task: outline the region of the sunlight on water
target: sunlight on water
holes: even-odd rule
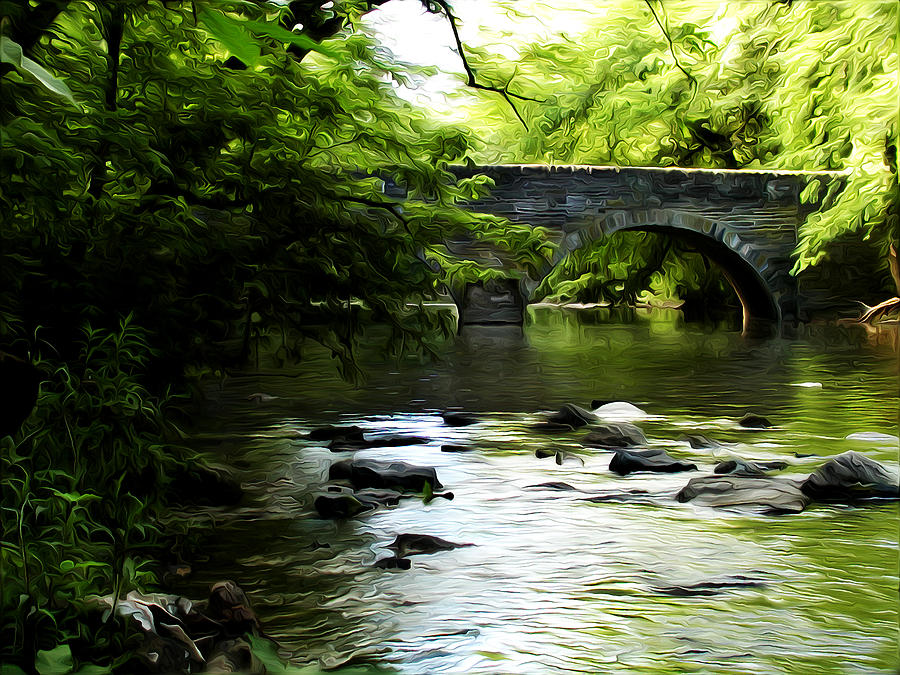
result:
[[[794,516],[773,516],[680,504],[673,498],[691,477],[711,472],[721,459],[785,460],[787,477],[801,478],[835,454],[854,449],[893,468],[897,466],[897,353],[860,333],[820,326],[790,340],[749,341],[733,333],[681,326],[669,315],[638,316],[631,323],[602,323],[603,315],[546,310],[535,313],[524,334],[516,328],[465,329],[441,362],[383,362],[374,350],[363,360],[371,375],[360,389],[326,377],[327,360],[310,358],[299,377],[238,379],[212,395],[219,417],[209,427],[221,458],[243,468],[250,496],[241,507],[218,514],[219,526],[202,548],[210,557],[183,586],[187,594],[220,577],[235,578],[249,591],[267,631],[296,662],[332,668],[347,664],[371,664],[402,673],[508,673],[587,672],[668,673],[892,673],[898,664],[898,511],[896,503],[855,507],[814,505]],[[310,428],[333,423],[356,424],[373,437],[408,435],[424,437],[418,445],[358,450],[355,455],[433,467],[452,498],[424,502],[420,496],[343,521],[318,519],[311,503],[327,482],[329,464],[350,456],[304,438]],[[570,401],[588,408],[592,400],[627,400],[647,413],[638,422],[650,445],[698,465],[699,472],[618,476],[608,470],[613,453],[581,446],[582,432],[546,434],[530,428],[546,412]],[[411,570],[374,569],[399,533],[427,534],[470,546],[411,557]],[[455,428],[444,424],[439,412],[449,407],[484,413],[477,425]],[[742,429],[736,422],[747,412],[764,415],[776,426],[763,430]],[[710,449],[693,449],[684,434],[702,434],[720,444]],[[560,462],[534,454],[545,448],[565,451]],[[441,452],[443,444],[473,445],[473,452]],[[274,397],[259,403],[247,399],[255,391]],[[613,496],[607,501],[585,501],[595,495]]]

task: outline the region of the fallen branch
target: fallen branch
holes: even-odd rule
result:
[[[885,315],[895,310],[900,311],[900,297],[894,297],[873,307],[868,307],[866,311],[855,321],[858,323],[871,323],[878,320]]]

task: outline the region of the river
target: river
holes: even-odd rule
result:
[[[674,501],[674,494],[696,473],[615,475],[609,471],[610,452],[581,448],[578,432],[552,435],[533,431],[528,426],[567,401],[587,407],[593,399],[630,401],[648,414],[637,422],[654,446],[698,464],[704,474],[729,453],[750,459],[788,461],[787,475],[803,476],[834,455],[852,449],[897,468],[898,363],[896,331],[871,335],[860,327],[800,326],[788,337],[754,340],[729,329],[682,323],[676,311],[638,311],[625,320],[606,311],[530,308],[527,327],[471,327],[442,344],[440,360],[385,358],[376,343],[365,344],[359,357],[368,377],[359,387],[340,381],[328,356],[314,351],[290,377],[254,376],[231,379],[209,391],[209,416],[197,424],[203,448],[240,469],[248,496],[239,507],[184,512],[202,535],[204,554],[176,590],[200,598],[211,581],[230,577],[246,588],[267,632],[295,664],[320,668],[371,667],[399,673],[892,673],[898,668],[898,503],[859,506],[811,505],[802,514],[778,516],[699,507]],[[356,454],[433,466],[453,501],[412,499],[344,521],[321,520],[311,506],[333,460],[346,458],[302,437],[313,427],[354,423],[374,432],[407,433],[428,438],[428,444],[360,451]],[[412,557],[409,571],[372,568],[398,533],[424,533],[475,546]],[[439,412],[450,408],[486,413],[479,424],[454,429],[443,424]],[[647,490],[645,503],[587,502],[585,496]],[[777,427],[762,431],[743,430],[735,422],[748,411],[767,416]],[[680,437],[699,433],[726,445],[720,450],[694,450]],[[546,446],[568,450],[582,460],[538,459],[533,452]],[[441,452],[441,443],[478,445],[476,453]],[[568,482],[576,492],[528,487],[550,481]],[[265,402],[247,397],[267,393]]]

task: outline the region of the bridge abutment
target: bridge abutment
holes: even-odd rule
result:
[[[523,325],[526,301],[520,290],[518,281],[514,279],[495,279],[487,281],[467,284],[458,302],[459,326],[496,324]]]

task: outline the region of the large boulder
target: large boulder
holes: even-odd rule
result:
[[[795,482],[767,477],[724,475],[714,475],[694,478],[676,495],[677,502],[691,502],[697,505],[715,507],[748,507],[768,513],[800,513],[810,501]]]
[[[612,422],[596,426],[582,440],[583,445],[590,447],[605,448],[623,448],[642,445],[646,444],[647,440],[642,431],[636,426],[627,422]]]
[[[633,472],[644,471],[667,473],[671,473],[684,471],[697,470],[697,466],[692,463],[681,462],[670,456],[663,449],[653,449],[640,451],[621,449],[616,452],[609,466],[610,470],[620,475],[626,475]]]
[[[405,491],[422,492],[427,482],[434,489],[444,487],[438,479],[434,468],[411,465],[404,462],[392,462],[369,459],[351,459],[333,463],[329,470],[329,478],[333,480],[347,480],[355,489],[370,488],[381,488],[396,489]]]
[[[573,404],[566,404],[557,412],[548,416],[547,421],[551,423],[568,425],[574,428],[579,428],[598,421],[597,416],[585,409]]]
[[[811,474],[801,486],[803,493],[819,502],[852,501],[864,499],[899,499],[900,495],[897,476],[889,471],[882,465],[857,452],[849,451],[831,459]]]

